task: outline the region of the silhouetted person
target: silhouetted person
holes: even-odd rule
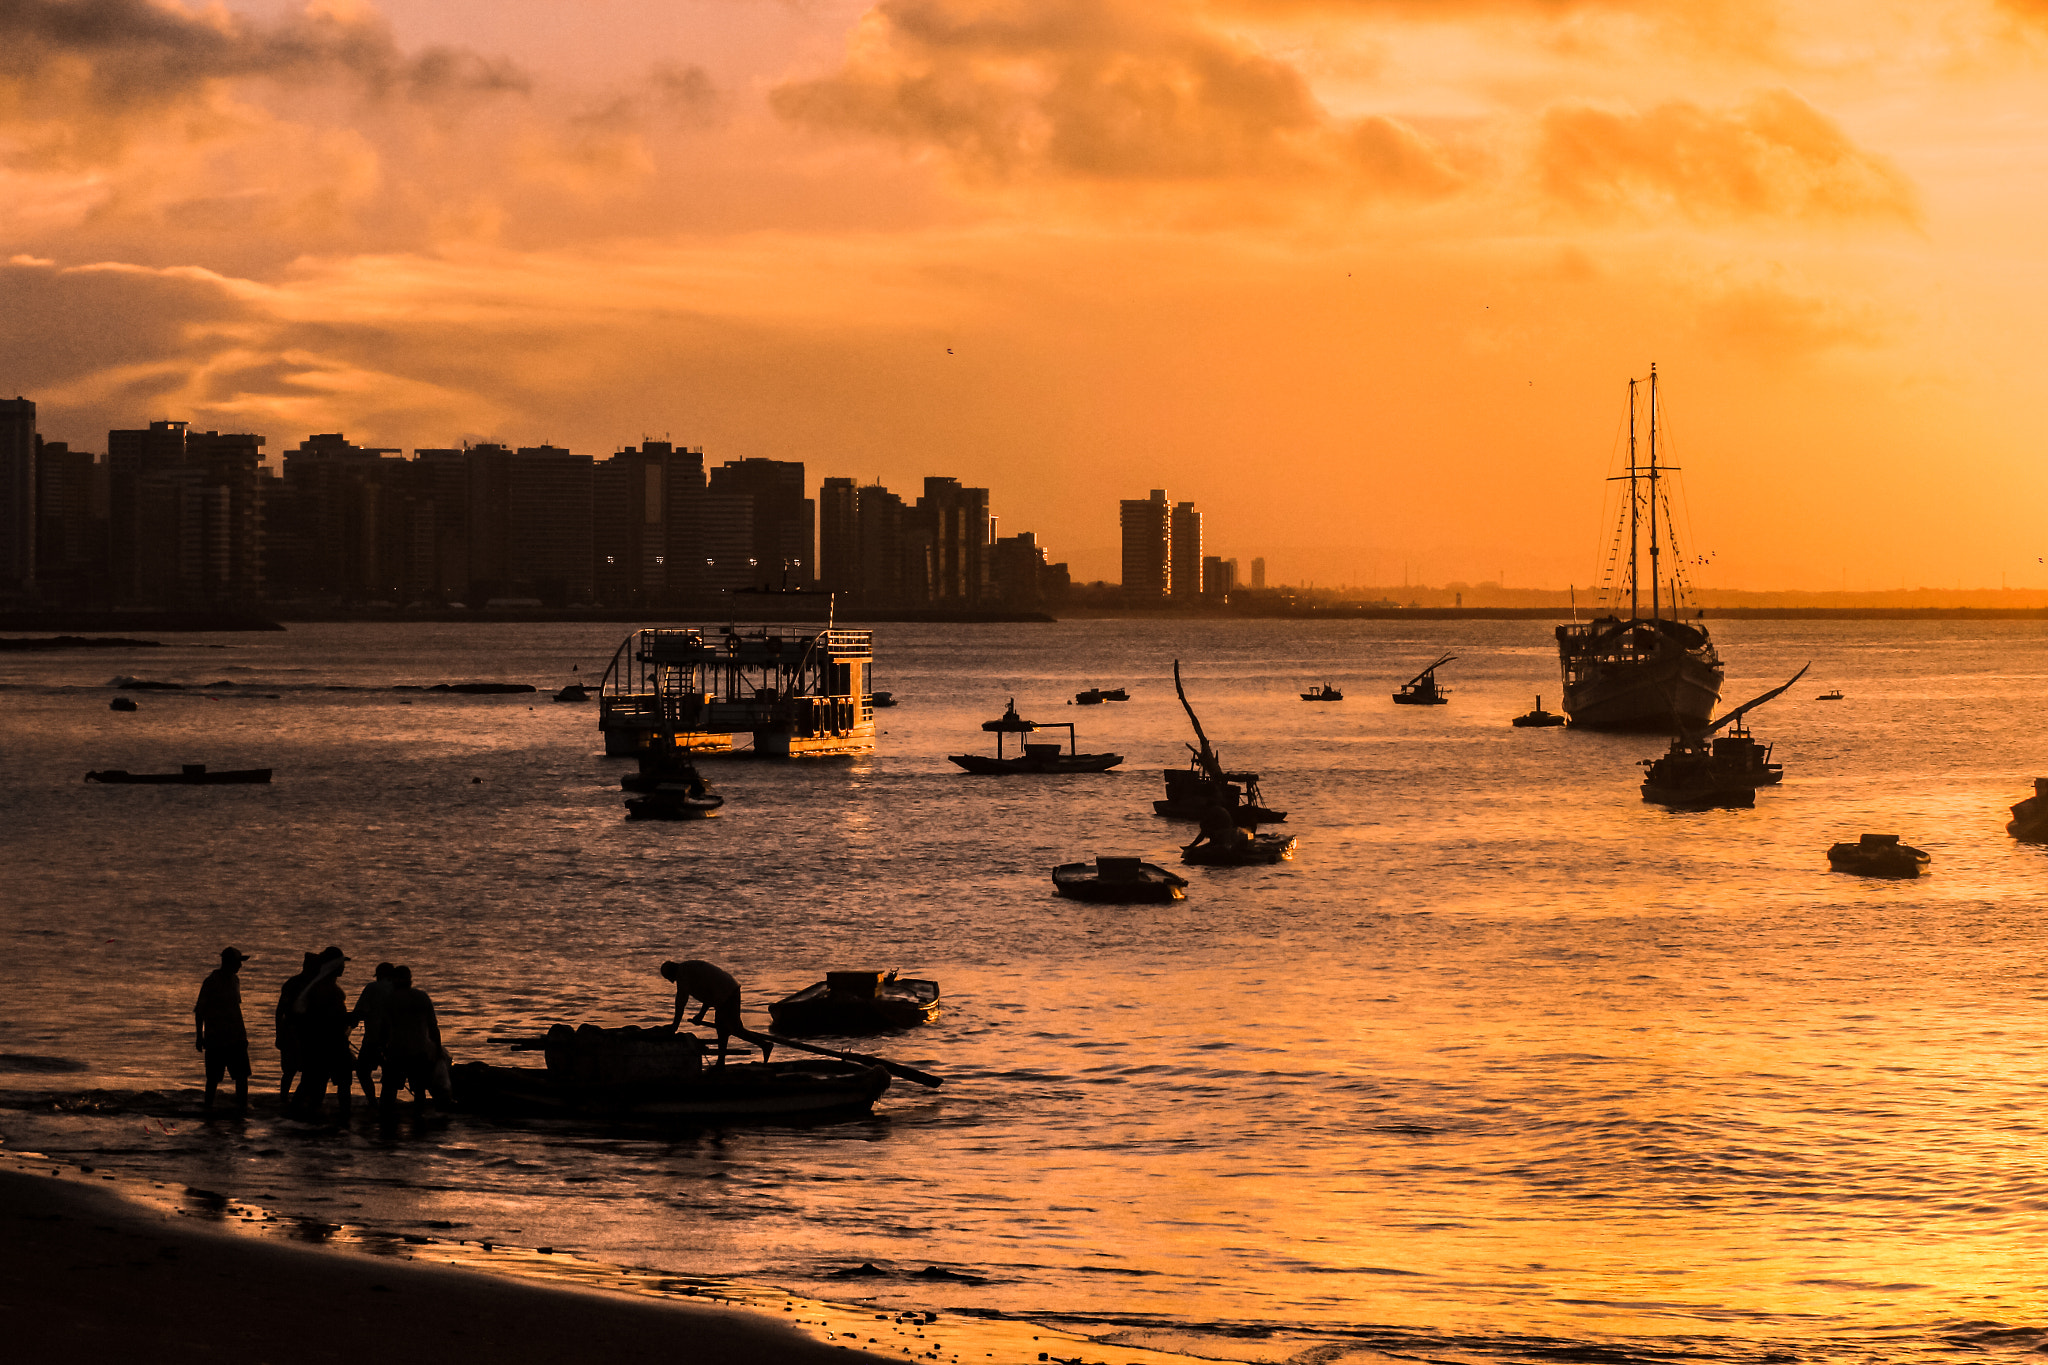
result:
[[[378,1097],[373,1074],[382,1061],[386,1024],[385,1014],[389,999],[395,987],[393,979],[396,968],[390,962],[380,962],[374,970],[373,978],[362,990],[350,1015],[351,1028],[360,1023],[363,1029],[362,1041],[357,1054],[355,1074],[368,1101],[375,1102]]]
[[[327,1084],[331,1081],[337,1090],[339,1114],[344,1121],[349,1117],[353,1087],[353,1055],[349,1048],[350,1010],[339,980],[348,959],[338,947],[331,946],[319,953],[315,970],[292,1007],[301,1049],[302,1078],[291,1105],[301,1118],[316,1118],[321,1110]]]
[[[205,978],[195,1004],[195,1046],[205,1057],[205,1089],[203,1107],[211,1112],[223,1073],[232,1077],[236,1086],[236,1108],[246,1110],[251,1072],[246,1029],[241,1006],[239,971],[249,957],[234,947],[224,947],[220,953],[220,966]]]
[[[660,974],[676,985],[675,1011],[670,1030],[680,1028],[689,1001],[693,997],[701,1003],[691,1023],[702,1025],[706,1011],[713,1011],[713,1025],[719,1040],[719,1066],[725,1063],[729,1037],[736,1035],[752,1039],[741,1020],[741,988],[734,977],[710,962],[692,959],[680,962],[668,961],[661,964]],[[773,1045],[762,1045],[765,1060]]]
[[[1187,848],[1191,849],[1207,843],[1226,849],[1237,848],[1245,842],[1248,836],[1236,823],[1230,811],[1221,804],[1212,803],[1203,810],[1200,817],[1200,834]]]
[[[278,1097],[282,1100],[291,1094],[293,1080],[302,1066],[298,1021],[293,1009],[319,963],[319,954],[307,951],[304,955],[300,972],[282,983],[275,1010],[275,1044],[280,1054],[281,1073]]]
[[[426,992],[412,985],[411,968],[402,965],[394,969],[392,990],[384,1006],[385,1019],[382,1110],[387,1115],[395,1113],[400,1085],[412,1088],[416,1107],[423,1107],[431,1093],[436,1102],[448,1102],[437,1077],[443,1057],[443,1045],[435,1009]]]

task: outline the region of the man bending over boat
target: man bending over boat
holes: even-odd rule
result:
[[[1230,811],[1220,803],[1213,803],[1204,809],[1200,817],[1200,835],[1185,849],[1193,849],[1206,843],[1226,849],[1240,848],[1250,837],[1236,822]]]
[[[772,1044],[757,1038],[744,1027],[741,1018],[741,989],[736,979],[709,961],[694,960],[666,961],[660,967],[660,974],[676,986],[674,1019],[669,1027],[672,1032],[680,1027],[689,1001],[694,997],[700,1005],[690,1023],[702,1025],[707,1011],[713,1011],[713,1026],[719,1041],[719,1065],[724,1066],[729,1038],[736,1035],[762,1046],[764,1062],[772,1051]]]

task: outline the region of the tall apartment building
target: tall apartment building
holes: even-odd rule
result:
[[[27,593],[35,586],[37,562],[36,511],[38,437],[34,401],[19,397],[0,401],[0,593]]]
[[[533,597],[552,605],[591,602],[594,588],[593,460],[550,445],[513,449],[489,442],[466,450],[469,539],[469,602],[473,607],[501,597]]]
[[[706,553],[706,559],[719,561],[714,567],[721,586],[812,587],[816,573],[816,503],[806,495],[805,468],[801,462],[750,458],[726,463],[709,472],[707,499],[716,499],[719,512],[706,500],[706,534],[730,545],[733,531],[716,525],[720,515],[728,515],[740,504],[722,500],[745,499],[751,525],[746,555]],[[743,566],[749,581],[737,583],[737,575]]]
[[[1236,588],[1236,560],[1210,556],[1203,560],[1203,576],[1204,596],[1211,600],[1219,602],[1227,599]]]
[[[849,605],[858,605],[861,594],[859,490],[856,479],[845,477],[827,477],[822,481],[817,500],[819,544],[817,580],[819,588],[834,593],[839,601]]]
[[[1147,499],[1120,501],[1122,597],[1126,603],[1134,605],[1160,605],[1170,596],[1172,580],[1171,510],[1165,490],[1153,489]]]
[[[154,421],[147,428],[109,431],[107,461],[110,593],[116,601],[156,606],[252,601],[264,593],[266,584],[261,460],[262,436],[245,433],[191,432],[187,421]]]
[[[693,600],[702,594],[705,475],[701,449],[678,448],[668,442],[647,441],[640,447],[626,447],[594,467],[593,480],[594,587],[598,600],[608,605],[673,605]]]
[[[40,445],[37,458],[36,539],[38,592],[47,600],[74,606],[104,601],[107,551],[105,466],[90,452],[71,450],[66,442],[45,442]]]
[[[1202,516],[1192,502],[1182,502],[1175,505],[1170,518],[1170,595],[1175,602],[1185,605],[1199,598],[1203,592],[1203,563]]]
[[[1262,557],[1254,557],[1251,562],[1251,587],[1255,590],[1263,590],[1266,586],[1266,560]]]
[[[338,598],[345,601],[444,597],[464,590],[466,571],[449,576],[440,544],[444,521],[440,500],[453,495],[460,509],[462,489],[436,490],[425,464],[400,458],[397,449],[358,447],[340,433],[313,434],[284,455],[281,483],[268,517],[275,594],[281,597]]]
[[[992,540],[989,489],[963,487],[956,478],[928,477],[923,482],[924,492],[913,507],[912,523],[926,545],[928,566],[924,597],[930,605],[953,608],[980,604],[990,588],[989,546]]]

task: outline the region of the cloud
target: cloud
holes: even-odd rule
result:
[[[526,90],[529,79],[513,65],[442,45],[411,53],[402,52],[381,16],[367,7],[342,4],[317,5],[267,24],[216,7],[197,13],[167,0],[0,0],[0,125],[14,128],[17,156],[55,164],[92,164],[118,156],[137,125],[172,114],[188,117],[195,133],[227,117],[212,105],[223,83],[264,79],[295,88],[340,79],[372,97],[432,101]]]
[[[941,152],[969,172],[1000,179],[1059,177],[1098,182],[1344,177],[1391,192],[1428,195],[1445,192],[1458,178],[1449,157],[1416,131],[1385,117],[1349,122],[1331,117],[1296,66],[1198,22],[1179,6],[1118,0],[885,0],[865,17],[838,72],[776,88],[770,102],[783,117],[815,129],[882,136]]]
[[[1739,110],[1712,110],[1678,100],[1639,114],[1572,105],[1551,110],[1541,119],[1533,169],[1554,200],[1594,217],[1657,216],[1672,211],[1701,224],[1773,218],[1823,222],[1880,221],[1909,224],[1919,221],[1918,196],[1910,181],[1885,158],[1859,148],[1831,121],[1789,91],[1763,92]]]

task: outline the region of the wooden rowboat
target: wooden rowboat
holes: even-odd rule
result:
[[[1099,857],[1092,863],[1061,864],[1053,869],[1052,877],[1057,893],[1069,898],[1099,903],[1129,904],[1138,903],[1160,903],[1185,899],[1186,879],[1157,866],[1133,857]]]
[[[938,1014],[940,994],[939,983],[925,979],[908,979],[873,971],[827,973],[827,978],[768,1006],[777,1031],[798,1036],[822,1034],[848,1035],[867,1034],[922,1025]]]
[[[131,773],[125,770],[109,770],[89,771],[85,776],[85,781],[112,784],[177,784],[200,785],[264,783],[271,782],[273,770],[269,768],[242,770],[208,770],[204,764],[187,764],[177,773]]]
[[[1184,847],[1181,860],[1186,864],[1208,866],[1237,866],[1271,864],[1293,859],[1298,840],[1295,835],[1254,835],[1240,844],[1226,845],[1205,842]]]

